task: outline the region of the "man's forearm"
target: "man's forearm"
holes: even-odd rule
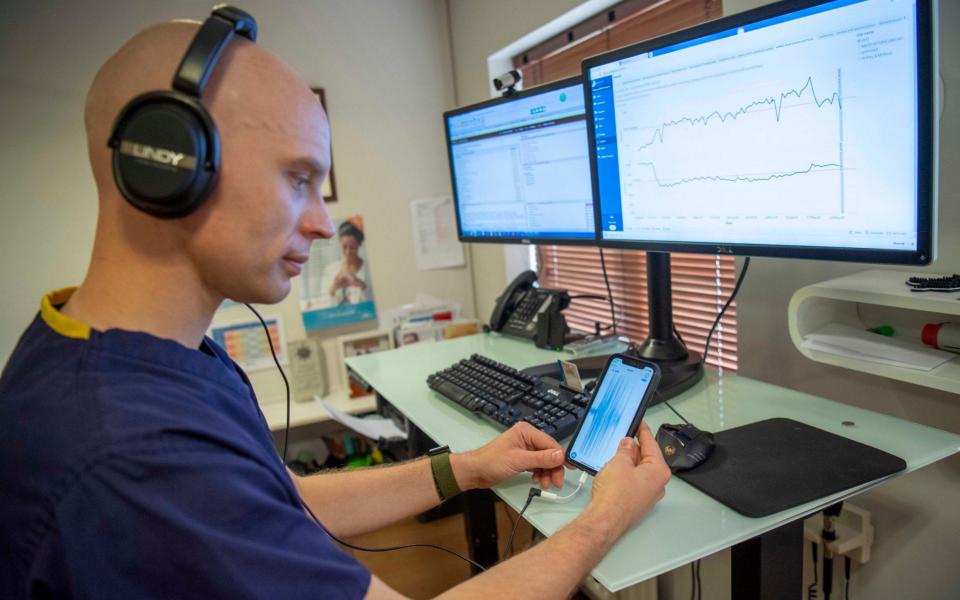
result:
[[[304,500],[321,521],[337,536],[351,536],[375,530],[409,516],[417,514],[438,505],[440,501],[433,478],[429,459],[424,458],[398,464],[355,470],[342,470],[294,479]],[[472,485],[467,476],[466,459],[461,454],[451,454],[451,463],[461,489],[469,489]]]
[[[520,599],[561,598],[569,596],[580,582],[608,551],[620,534],[622,526],[588,509],[580,516],[543,543],[451,589],[439,597],[447,599],[478,598],[515,598]]]

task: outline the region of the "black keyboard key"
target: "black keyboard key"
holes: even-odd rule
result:
[[[458,403],[462,402],[462,398],[468,395],[468,392],[455,384],[447,381],[441,381],[436,384],[434,389],[448,398]]]
[[[508,397],[505,401],[511,404],[521,400],[524,396],[524,392],[516,391]]]
[[[577,423],[577,419],[575,415],[569,413],[555,420],[554,425],[557,429],[557,431],[561,433],[567,430],[568,434],[572,432]]]

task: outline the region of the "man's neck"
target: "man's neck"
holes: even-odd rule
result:
[[[217,308],[223,299],[207,289],[192,270],[185,265],[155,263],[143,264],[135,259],[119,260],[98,257],[95,252],[87,277],[62,309],[63,313],[99,330],[118,329],[143,332],[162,338],[174,340],[189,348],[198,348]]]

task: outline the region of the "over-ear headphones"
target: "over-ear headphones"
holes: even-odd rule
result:
[[[199,100],[222,51],[236,33],[256,42],[257,25],[252,15],[224,4],[214,8],[193,39],[176,73],[171,90],[147,92],[131,100],[119,114],[114,124],[108,144],[113,150],[113,175],[119,190],[130,204],[142,211],[159,218],[178,218],[192,213],[205,201],[216,184],[220,167],[220,141],[214,121]]]

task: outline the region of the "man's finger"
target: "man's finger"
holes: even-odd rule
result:
[[[550,473],[552,480],[553,485],[558,488],[562,488],[564,484],[564,470],[561,466],[561,468],[556,468]]]
[[[622,455],[629,459],[631,463],[635,466],[638,464],[638,459],[639,449],[633,438],[623,438],[620,443],[617,450],[617,455]]]
[[[544,450],[561,449],[560,444],[551,436],[532,426],[525,427],[520,430],[522,438],[528,449],[539,450]]]
[[[547,490],[549,487],[549,481],[542,470],[538,475],[538,483],[542,490]]]
[[[644,426],[639,430],[638,438],[640,445],[639,449],[640,457],[640,462],[647,463],[651,462],[658,463],[663,463],[664,461],[662,453],[649,427]]]
[[[549,449],[532,452],[526,452],[523,459],[527,464],[525,469],[544,469],[549,470],[561,466],[564,460],[563,450],[557,449]]]

